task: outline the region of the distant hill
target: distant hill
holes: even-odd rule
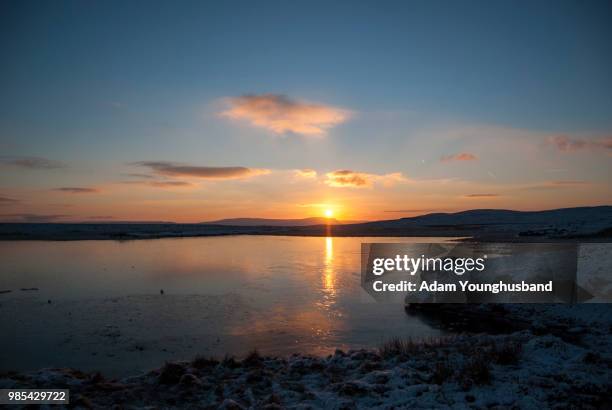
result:
[[[532,237],[567,238],[588,235],[600,235],[604,231],[612,227],[612,206],[597,206],[593,207],[581,207],[539,211],[521,211],[490,209],[479,209],[453,213],[436,213],[393,220],[376,221],[356,224],[339,226],[334,229],[333,234],[339,236],[364,236],[371,235],[410,236],[439,235],[444,236],[453,235],[483,237],[511,238]],[[301,233],[307,235],[312,233],[306,231],[311,228],[301,227]]]
[[[359,221],[340,221],[334,218],[312,217],[311,218],[295,219],[277,219],[255,218],[233,218],[207,222],[201,224],[228,226],[265,226],[290,227],[320,225],[338,225],[359,223]]]
[[[322,225],[343,225],[343,230],[391,229],[396,230],[415,228],[462,228],[475,227],[486,230],[490,228],[497,230],[502,229],[509,229],[513,231],[521,231],[527,229],[548,229],[572,231],[594,231],[612,226],[612,206],[596,206],[594,207],[581,207],[539,211],[522,211],[498,209],[479,209],[450,213],[434,213],[418,216],[398,219],[367,222],[347,221],[341,221],[325,218],[284,219],[243,218],[226,219],[204,223],[210,225],[233,226],[239,227],[250,226],[285,227],[306,227]]]
[[[439,237],[469,237],[481,241],[535,241],[558,240],[583,240],[612,241],[612,206],[596,206],[527,212],[521,211],[486,209],[472,210],[454,213],[437,213],[407,218],[359,223],[323,218],[289,219],[237,218],[197,224],[165,223],[7,223],[0,223],[0,240],[45,240],[111,239],[120,240],[173,237],[185,237],[231,235],[347,236],[362,237],[388,236]]]
[[[373,224],[402,226],[454,226],[477,225],[481,226],[494,225],[498,226],[511,225],[517,227],[529,225],[536,225],[544,227],[565,228],[583,226],[606,226],[612,222],[612,206],[596,206],[594,207],[580,207],[538,211],[521,211],[497,209],[478,209],[452,213],[435,213],[396,220],[370,222]]]

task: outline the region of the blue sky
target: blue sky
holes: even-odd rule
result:
[[[0,195],[20,201],[12,204],[10,214],[50,212],[45,202],[76,202],[76,218],[89,215],[81,197],[48,200],[40,193],[63,185],[94,186],[107,195],[133,162],[154,160],[208,167],[240,166],[271,170],[315,169],[321,177],[338,169],[376,176],[400,173],[408,179],[459,179],[465,182],[502,184],[523,185],[568,181],[600,184],[583,197],[585,203],[610,203],[610,149],[607,142],[612,132],[611,2],[545,1],[259,2],[130,2],[96,1],[55,2],[9,1],[0,6],[3,63],[0,68],[0,148],[5,158]],[[323,138],[254,125],[252,117],[229,119],[220,115],[232,99],[242,96],[284,95],[289,101],[347,111],[346,118],[325,128]],[[17,157],[44,157],[67,165],[59,170],[25,170],[14,162]],[[395,187],[393,193],[361,190],[339,197],[385,196],[394,201],[426,193]],[[563,195],[552,189],[533,206],[575,205],[565,183]],[[266,215],[300,215],[299,206],[287,200],[284,206],[271,205]],[[440,158],[469,151],[477,158],[467,164],[441,164]],[[332,185],[323,180],[311,191],[316,198],[334,202]],[[141,193],[143,198],[174,201],[172,191]],[[448,200],[453,210],[477,205],[499,207],[501,203],[466,203]],[[564,150],[549,141],[560,136],[577,143]],[[349,216],[368,218],[381,216],[383,205],[377,212],[343,212]],[[248,187],[254,198],[266,190],[251,178]],[[232,188],[215,182],[214,197],[224,197]],[[433,187],[426,206],[434,210],[438,194]],[[267,183],[278,189],[298,189],[279,180]],[[565,170],[562,176],[548,176],[550,169]],[[495,151],[506,143],[509,157]],[[528,202],[509,202],[512,206],[529,208]],[[211,216],[226,216],[211,207]],[[122,217],[115,207],[107,212]]]

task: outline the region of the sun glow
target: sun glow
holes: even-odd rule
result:
[[[325,217],[330,218],[333,216],[333,210],[331,209],[326,209],[324,213],[325,215]]]

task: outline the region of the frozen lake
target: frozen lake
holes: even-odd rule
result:
[[[241,355],[254,348],[266,354],[287,354],[293,352],[327,354],[338,348],[374,347],[392,336],[428,337],[440,335],[440,331],[405,313],[402,305],[373,303],[360,287],[360,243],[365,242],[444,242],[452,238],[357,238],[257,236],[225,236],[131,241],[0,241],[0,292],[0,307],[0,370],[29,370],[44,367],[74,367],[84,370],[99,370],[108,375],[132,374],[158,366],[165,360],[190,359],[199,354],[221,356],[227,353]]]

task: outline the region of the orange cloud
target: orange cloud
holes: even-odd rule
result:
[[[582,150],[597,150],[612,151],[612,136],[597,140],[587,140],[573,139],[566,136],[555,136],[549,138],[548,142],[556,147],[559,151],[566,152],[574,152]]]
[[[476,155],[469,153],[457,153],[459,154],[455,154],[444,156],[443,155],[440,159],[441,162],[464,161],[471,161],[478,160],[478,158]]]
[[[332,172],[327,173],[325,182],[328,186],[335,187],[351,187],[358,188],[371,187],[376,182],[380,182],[387,187],[396,183],[405,182],[408,180],[400,173],[393,173],[382,175],[363,173],[350,170],[337,170]]]
[[[271,173],[266,169],[255,169],[244,167],[219,167],[197,166],[187,165],[169,162],[159,161],[145,161],[134,163],[137,165],[148,167],[154,172],[160,175],[169,176],[175,176],[192,177],[206,179],[235,179],[246,178]]]
[[[344,187],[348,186],[357,187],[364,187],[372,185],[372,181],[368,174],[359,173],[349,170],[338,170],[326,174],[327,178],[326,184],[333,187]]]
[[[263,94],[261,95],[247,95],[228,99],[230,105],[229,109],[221,113],[221,115],[234,120],[242,120],[247,121],[254,126],[267,129],[277,134],[283,134],[288,132],[308,136],[323,136],[329,128],[344,122],[350,117],[349,111],[336,107],[293,100],[283,95]]]
[[[315,170],[311,169],[297,169],[299,170],[294,170],[295,175],[299,177],[306,178],[315,178],[317,177],[317,173]]]

